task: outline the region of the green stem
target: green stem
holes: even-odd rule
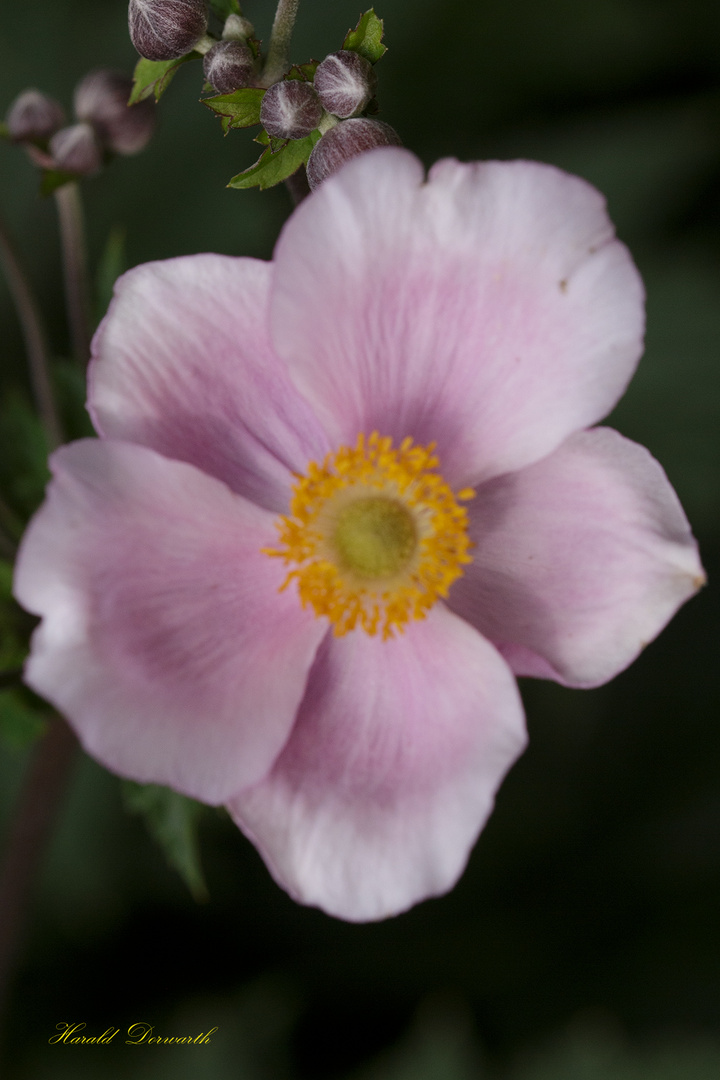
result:
[[[70,182],[56,189],[55,196],[59,216],[67,312],[73,352],[78,360],[86,367],[90,357],[91,323],[85,238],[84,216],[79,187],[76,182]]]
[[[64,720],[54,715],[46,733],[36,747],[27,771],[7,838],[5,856],[0,883],[0,1016],[6,1005],[19,953],[24,937],[30,909],[30,897],[46,846],[54,827],[59,807],[76,753],[77,741]]]
[[[290,43],[299,5],[299,0],[278,0],[277,7],[269,44],[267,57],[259,85],[264,87],[268,87],[280,80],[290,66]]]
[[[10,235],[4,222],[0,217],[0,257],[20,323],[25,345],[32,388],[37,408],[46,433],[50,449],[54,449],[64,441],[51,383],[49,350],[41,312]]]

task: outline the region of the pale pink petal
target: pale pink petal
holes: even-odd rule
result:
[[[293,471],[303,471],[309,461],[323,457],[329,446],[311,410],[290,381],[268,340],[267,296],[273,267],[257,260],[216,255],[198,255],[142,265],[124,275],[117,283],[115,298],[93,341],[94,362],[90,374],[89,406],[98,432],[107,437],[139,443],[178,460],[189,462],[228,484],[233,490],[275,512],[286,509]]]
[[[451,589],[449,605],[497,645],[518,674],[546,677],[577,687],[600,685],[628,666],[705,580],[696,546],[678,499],[660,466],[645,449],[606,427],[574,435],[549,457],[521,471],[494,480],[480,488],[470,507],[473,563]]]
[[[644,324],[642,283],[625,247],[615,239],[601,194],[587,183],[550,166],[529,162],[437,163],[426,182],[419,161],[403,149],[383,148],[355,158],[300,205],[284,228],[277,246],[270,310],[273,340],[295,379],[338,442],[352,442],[361,430],[437,444],[444,475],[454,483],[476,482],[540,459],[571,433],[603,418],[622,394],[640,356]]]
[[[278,882],[300,901],[351,921],[375,920],[399,912],[422,899],[448,891],[462,872],[471,847],[490,812],[499,783],[526,743],[522,707],[512,674],[497,652],[468,625],[437,604],[426,621],[412,623],[401,638],[384,642],[358,630],[342,638],[328,637],[321,646],[293,734],[267,779],[236,796],[228,805],[233,818],[258,847]]]
[[[88,752],[114,771],[138,781],[162,783],[207,802],[220,802],[266,773],[288,736],[324,626],[301,608],[292,592],[278,593],[285,571],[260,550],[275,540],[272,516],[187,464],[168,460],[148,449],[111,441],[86,440],[61,449],[52,460],[55,478],[23,541],[16,573],[16,597],[30,611],[43,617],[26,670],[26,682],[65,713]]]

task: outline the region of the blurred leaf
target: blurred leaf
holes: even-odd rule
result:
[[[274,152],[270,145],[254,165],[237,175],[229,182],[228,187],[240,189],[258,187],[262,190],[274,186],[291,176],[299,167],[307,162],[313,147],[320,137],[320,131],[315,131],[305,138],[297,140],[289,140],[285,147]]]
[[[19,514],[26,519],[33,513],[42,500],[49,475],[47,464],[48,448],[47,440],[42,424],[34,411],[17,391],[10,390],[5,393],[0,404],[0,487]]]
[[[105,313],[112,297],[115,280],[127,269],[126,248],[126,231],[124,227],[116,225],[111,228],[97,268],[96,281],[96,316],[97,322]]]
[[[0,138],[10,139],[9,129],[6,123],[0,120]]]
[[[244,128],[260,123],[260,110],[265,90],[257,87],[246,87],[232,93],[201,99],[203,104],[223,118],[223,129],[225,133],[232,128]]]
[[[241,9],[238,0],[210,0],[210,5],[215,14],[221,19],[224,20],[231,14],[241,15]]]
[[[384,31],[383,26],[383,20],[377,18],[372,7],[361,17],[355,29],[349,31],[343,43],[343,49],[357,52],[371,63],[376,63],[388,49],[382,43]]]
[[[652,1047],[628,1047],[619,1032],[614,1031],[576,1025],[564,1038],[554,1046],[520,1060],[509,1076],[509,1080],[607,1080],[611,1077],[615,1080],[709,1080],[720,1075],[720,1048],[716,1043],[699,1039]]]
[[[31,744],[45,732],[47,722],[40,712],[28,704],[24,698],[26,693],[20,689],[5,689],[0,691],[0,737],[11,749],[21,749]]]
[[[52,372],[56,395],[68,439],[92,437],[96,434],[86,407],[87,388],[85,374],[74,361],[61,359],[53,362]]]
[[[78,180],[77,174],[56,170],[44,170],[42,174],[40,189],[40,193],[44,198],[54,193],[53,192],[67,183]]]
[[[148,830],[163,851],[169,864],[179,873],[197,902],[209,899],[201,865],[197,830],[199,819],[206,809],[203,805],[162,786],[137,784],[131,781],[122,781],[122,787],[125,804],[130,812],[140,814],[144,817]]]
[[[154,94],[156,101],[163,95],[180,66],[190,60],[199,58],[199,53],[192,52],[183,57],[166,61],[151,61],[144,58],[139,59],[134,70],[134,84],[128,104],[132,105]]]

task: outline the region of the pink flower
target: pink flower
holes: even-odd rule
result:
[[[535,163],[436,164],[427,180],[413,155],[392,147],[355,159],[300,206],[280,236],[273,263],[206,254],[140,266],[123,277],[95,342],[89,406],[101,439],[76,442],[53,455],[54,482],[23,543],[16,584],[19,601],[44,619],[34,638],[26,681],[65,713],[89,753],[121,775],[169,786],[209,803],[226,803],[235,821],[258,847],[275,878],[297,899],[352,921],[382,918],[453,886],[490,811],[498,784],[526,742],[516,675],[535,675],[582,687],[599,685],[627,666],[704,580],[695,545],[681,507],[661,468],[644,449],[607,428],[591,428],[622,395],[642,350],[643,288],[630,256],[614,236],[600,194],[582,180]]]

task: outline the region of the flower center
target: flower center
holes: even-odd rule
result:
[[[372,433],[368,438],[360,433],[355,447],[342,446],[319,465],[310,461],[305,475],[297,477],[289,514],[277,522],[282,548],[265,550],[268,555],[282,558],[291,568],[282,588],[296,580],[302,606],[311,605],[318,616],[328,616],[338,637],[359,626],[372,636],[381,630],[384,640],[401,630],[411,618],[423,619],[438,598],[446,596],[453,581],[463,573],[463,566],[471,561],[466,511],[457,501],[471,499],[475,492],[466,488],[455,495],[437,470],[434,445],[416,446],[408,437],[394,450],[391,438]]]
[[[380,495],[356,498],[338,512],[331,543],[335,548],[340,566],[346,570],[370,581],[391,578],[407,566],[417,547],[417,532],[412,514],[401,502]]]

